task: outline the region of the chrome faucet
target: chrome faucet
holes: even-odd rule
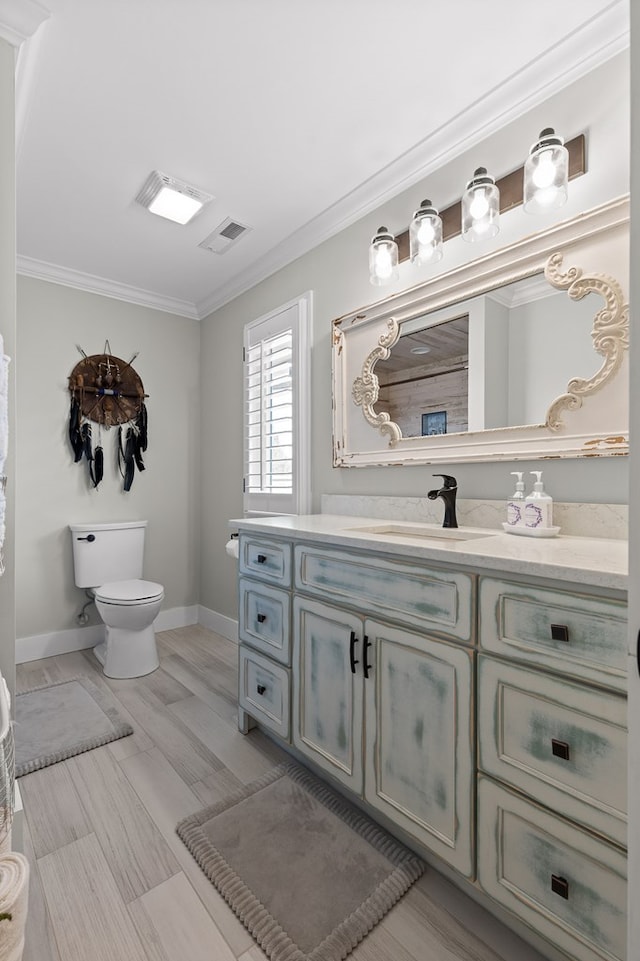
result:
[[[427,496],[431,500],[435,500],[439,497],[443,499],[445,507],[443,525],[444,528],[457,528],[458,526],[456,515],[456,504],[457,482],[456,478],[450,475],[445,475],[435,474],[431,476],[438,476],[443,479],[443,483],[440,489],[436,489],[429,491]]]

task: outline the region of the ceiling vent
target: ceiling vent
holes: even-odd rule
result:
[[[198,246],[206,250],[219,254],[223,254],[244,235],[252,229],[227,217],[223,222],[218,225],[215,230],[202,241]]]

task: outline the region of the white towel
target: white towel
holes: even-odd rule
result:
[[[23,854],[11,852],[0,857],[0,958],[7,961],[21,961],[23,950],[28,907],[29,863]],[[12,916],[2,918],[3,913]]]
[[[3,347],[1,335],[0,336],[0,474],[4,474],[4,465],[7,453],[8,441],[8,393],[9,383],[8,370],[10,362],[10,358],[3,353]]]
[[[10,713],[10,694],[4,677],[0,674],[0,855],[11,850],[11,829],[15,804],[15,751],[13,729]]]

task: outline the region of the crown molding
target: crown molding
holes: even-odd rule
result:
[[[200,317],[193,303],[159,295],[153,292],[109,280],[105,278],[68,269],[52,264],[19,255],[16,260],[16,270],[19,275],[39,279],[84,291],[98,294],[141,306],[159,310],[198,321]]]
[[[615,0],[608,7],[540,57],[526,65],[482,99],[482,110],[474,103],[436,131],[287,238],[266,255],[197,304],[198,315],[203,318],[331,237],[351,225],[469,149],[627,48],[630,40],[628,0]]]
[[[32,0],[0,0],[0,37],[14,46],[18,47],[33,35],[41,24],[51,16],[51,11],[42,3]]]

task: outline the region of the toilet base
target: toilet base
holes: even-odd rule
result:
[[[118,679],[141,677],[151,673],[159,667],[159,662],[153,625],[137,631],[107,626],[105,628],[105,639],[92,649],[95,655],[102,665],[105,676]]]

